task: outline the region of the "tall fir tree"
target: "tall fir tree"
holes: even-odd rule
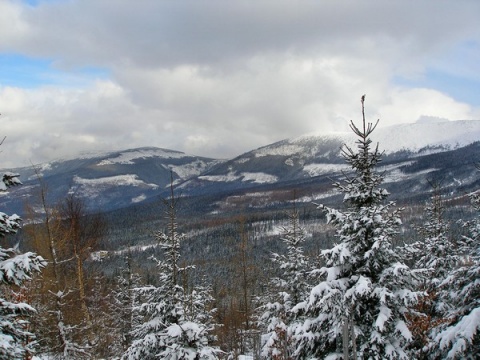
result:
[[[346,174],[343,183],[338,182],[333,185],[343,193],[347,209],[343,211],[319,205],[326,214],[328,223],[335,226],[338,243],[332,248],[321,253],[326,265],[314,272],[323,279],[312,289],[308,300],[297,305],[293,310],[306,312],[306,319],[296,331],[297,343],[296,358],[361,359],[411,359],[405,348],[413,336],[405,324],[409,305],[416,302],[417,295],[414,291],[414,277],[409,267],[404,264],[392,242],[401,223],[398,210],[392,210],[394,203],[384,203],[389,193],[380,186],[384,178],[373,170],[382,158],[377,145],[373,150],[370,136],[378,123],[374,125],[366,122],[364,106],[365,95],[361,97],[363,126],[358,128],[352,121],[350,126],[357,138],[357,152],[345,145],[342,150],[344,158],[354,171],[354,176]]]
[[[476,212],[476,216],[473,220],[462,223],[467,234],[461,238],[460,253],[463,257],[458,265],[445,279],[440,285],[441,292],[440,296],[452,305],[448,314],[450,322],[439,325],[433,332],[432,358],[453,359],[480,359],[480,190],[469,194],[473,208]]]
[[[165,251],[163,260],[155,259],[159,273],[158,286],[147,286],[136,289],[140,299],[144,302],[138,305],[138,311],[144,318],[144,322],[138,325],[132,332],[134,340],[124,355],[124,359],[132,360],[137,359],[147,360],[149,359],[184,360],[216,359],[219,350],[211,346],[211,338],[210,333],[212,329],[209,322],[204,318],[203,305],[210,300],[204,296],[205,292],[194,292],[194,306],[188,307],[190,296],[181,285],[181,273],[188,270],[188,268],[182,268],[179,263],[180,255],[180,243],[184,236],[178,233],[176,218],[176,199],[173,193],[173,185],[171,185],[171,198],[165,201],[166,208],[167,232],[157,232],[156,237],[160,246]],[[194,314],[188,313],[187,308],[191,309]],[[203,319],[201,323],[196,320]]]
[[[272,257],[273,263],[278,267],[279,276],[271,280],[272,291],[268,293],[266,303],[260,307],[259,323],[267,332],[262,336],[263,344],[261,354],[262,358],[279,360],[284,359],[290,359],[294,351],[294,343],[292,335],[298,320],[291,311],[294,306],[305,298],[308,292],[307,276],[308,268],[308,261],[302,248],[306,237],[305,229],[300,225],[298,209],[294,208],[289,215],[289,224],[282,229],[282,239],[288,249],[285,255],[274,253]]]
[[[36,312],[31,306],[24,302],[15,302],[12,300],[7,300],[2,294],[0,297],[0,359],[22,359],[31,354],[33,350],[31,346],[34,336],[27,330],[28,322],[27,318]],[[15,248],[10,248],[6,249],[0,246],[0,285],[7,286],[15,285],[19,286],[24,282],[30,279],[32,274],[40,271],[46,264],[43,258],[31,252],[21,254]],[[5,237],[6,235],[15,233],[19,229],[21,218],[16,215],[10,215],[0,212],[0,239]],[[10,187],[21,184],[17,174],[9,172],[0,175],[0,192],[6,191]]]

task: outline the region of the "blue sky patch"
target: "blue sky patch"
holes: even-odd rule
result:
[[[11,86],[25,88],[34,88],[42,86],[55,85],[66,87],[83,87],[98,79],[103,79],[108,78],[108,71],[100,68],[88,67],[84,67],[67,71],[55,68],[53,60],[47,59],[33,58],[17,54],[0,54],[0,86]]]
[[[480,88],[480,82],[477,78],[461,76],[434,69],[428,69],[423,75],[422,77],[415,79],[409,79],[401,77],[394,77],[394,83],[401,86],[410,87],[418,87],[434,89],[446,94],[457,101],[464,102],[476,106],[480,106],[480,98],[478,91]]]
[[[22,0],[22,2],[29,5],[33,7],[40,5],[40,3],[50,2],[59,1],[63,1],[61,0]]]
[[[409,87],[421,87],[434,89],[444,93],[458,101],[467,103],[474,106],[480,106],[480,97],[478,93],[480,88],[480,75],[478,72],[478,65],[480,62],[480,43],[472,40],[466,40],[457,44],[451,49],[440,57],[431,60],[429,65],[420,77],[412,79],[398,76],[394,78],[394,83],[398,85]]]

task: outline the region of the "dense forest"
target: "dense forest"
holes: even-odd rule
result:
[[[139,359],[275,359],[475,359],[480,356],[480,190],[453,198],[447,196],[440,181],[429,179],[432,195],[422,204],[397,204],[389,200],[390,194],[384,188],[382,174],[376,170],[383,154],[370,138],[377,124],[366,122],[362,96],[362,121],[349,124],[357,138],[356,147],[343,146],[343,159],[353,169],[332,184],[339,194],[340,203],[297,205],[294,191],[287,206],[232,212],[227,216],[188,218],[181,213],[190,200],[176,196],[173,181],[167,198],[152,207],[151,214],[133,212],[120,217],[124,227],[111,226],[122,211],[92,215],[73,193],[57,205],[48,203],[48,186],[42,182],[40,194],[42,218],[34,217],[34,209],[27,209],[23,228],[19,216],[0,213],[0,235],[5,246],[0,247],[0,272],[2,279],[0,302],[0,358],[9,359]],[[21,184],[16,173],[4,173],[0,185],[0,192]]]

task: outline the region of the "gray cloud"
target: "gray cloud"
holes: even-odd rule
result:
[[[359,2],[317,1],[292,2],[284,0],[266,1],[167,1],[145,0],[133,6],[131,1],[121,0],[114,1],[83,0],[45,3],[36,8],[24,9],[8,23],[23,30],[6,39],[3,46],[21,49],[34,55],[53,56],[61,63],[79,65],[94,63],[101,66],[122,65],[135,65],[143,67],[169,67],[181,64],[217,64],[224,61],[228,63],[268,52],[320,53],[324,51],[344,53],[354,51],[365,54],[365,43],[381,41],[407,44],[410,51],[422,54],[443,47],[473,31],[479,32],[476,22],[480,7],[478,1],[439,1],[434,3],[413,1],[387,2],[379,0]]]

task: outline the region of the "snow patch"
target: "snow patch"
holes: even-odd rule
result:
[[[249,181],[260,184],[269,183],[273,183],[277,181],[278,181],[278,177],[276,176],[263,173],[259,172],[261,173],[244,173],[240,174],[243,176],[243,181]]]
[[[96,165],[101,166],[116,164],[134,164],[133,160],[140,159],[144,159],[148,158],[155,157],[170,159],[175,159],[182,158],[186,156],[183,152],[170,151],[161,149],[154,149],[144,150],[138,149],[140,150],[135,150],[124,152],[115,157],[105,159],[101,161]]]
[[[224,175],[209,175],[199,176],[199,179],[212,182],[232,182],[237,180],[241,177],[233,172],[229,172],[228,174]]]
[[[184,180],[198,175],[207,169],[208,165],[208,164],[203,161],[199,160],[186,164],[177,166],[173,165],[169,165],[169,168],[175,173],[182,179]]]
[[[126,175],[121,175],[101,178],[95,179],[86,179],[75,176],[73,179],[75,184],[80,187],[79,189],[82,195],[89,197],[94,197],[98,196],[101,192],[107,188],[117,187],[122,186],[132,186],[144,188],[157,189],[159,185],[153,184],[149,184],[139,179],[137,175],[128,174]],[[77,191],[74,186],[70,191],[71,192]]]
[[[260,184],[269,183],[273,183],[278,181],[278,177],[264,173],[258,172],[260,173],[251,173],[247,172],[238,174],[235,172],[230,172],[225,175],[215,175],[207,176],[209,175],[199,176],[199,179],[212,182],[223,182],[244,181],[248,181]]]
[[[287,144],[282,146],[272,147],[270,146],[258,149],[255,153],[255,157],[274,156],[274,155],[279,156],[289,156],[297,154],[304,152],[304,147],[294,144]]]
[[[290,159],[285,160],[285,164],[288,166],[294,166],[294,162],[292,158],[288,158]]]
[[[237,160],[235,160],[235,163],[240,164],[245,163],[251,160],[249,159],[251,158],[244,157],[246,158],[241,158]]]
[[[303,170],[305,172],[311,177],[312,177],[324,174],[328,174],[337,172],[346,171],[350,169],[350,166],[345,164],[309,164],[304,167]]]
[[[154,189],[158,188],[158,185],[154,184],[146,184],[143,180],[139,179],[137,175],[133,174],[128,174],[124,175],[120,175],[108,177],[99,178],[95,179],[85,179],[75,175],[73,179],[76,184],[93,187],[104,186],[145,186]]]
[[[435,171],[436,171],[440,170],[436,168],[430,168],[410,174],[406,174],[402,172],[399,170],[392,171],[391,173],[385,175],[383,183],[387,183],[396,182],[403,180],[410,179],[416,177],[423,177],[428,174]]]
[[[313,194],[310,196],[304,196],[300,198],[299,198],[295,201],[291,200],[292,204],[294,202],[307,203],[314,202],[318,200],[328,198],[337,195],[341,194],[336,188],[333,189],[329,191],[317,194]]]
[[[131,202],[134,203],[138,203],[146,199],[146,195],[144,194],[142,194],[136,197],[132,198]]]

